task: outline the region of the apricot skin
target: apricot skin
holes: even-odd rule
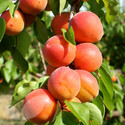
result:
[[[113,82],[116,82],[117,78],[116,75],[113,75],[111,79],[112,79]]]
[[[79,92],[77,96],[75,96],[79,99],[80,99],[81,102],[87,102],[91,101],[98,95],[99,91],[99,87],[97,81],[93,75],[89,72],[84,70],[77,70],[75,71],[79,74],[81,81],[81,87]]]
[[[69,22],[68,21],[70,17],[70,13],[68,12],[62,12],[61,14],[57,14],[53,19],[51,25],[52,30],[55,35],[62,35],[63,34],[61,29],[63,28],[67,30],[68,30],[68,26]]]
[[[57,69],[57,67],[54,67],[48,64],[47,66],[46,73],[47,76],[50,76],[55,69]]]
[[[24,18],[21,12],[17,10],[15,11],[14,18],[12,18],[9,12],[9,10],[8,10],[4,12],[2,12],[4,13],[0,16],[5,19],[6,23],[6,29],[5,33],[8,35],[16,35],[20,33],[24,28]]]
[[[75,58],[76,46],[65,41],[62,35],[58,35],[51,37],[44,45],[42,51],[43,49],[43,54],[45,59],[48,63],[49,64],[54,67],[57,67],[69,65],[74,59]]]
[[[48,89],[51,94],[54,98],[58,100],[63,101],[66,99],[68,100],[74,98],[78,93],[79,92],[81,83],[80,82],[80,78],[77,72],[67,67],[63,67],[65,66],[61,67],[60,67],[55,70],[51,75],[48,81]]]
[[[77,69],[81,69],[86,70],[90,72],[92,72],[96,70],[101,66],[102,62],[102,55],[100,51],[97,46],[91,43],[82,43],[78,45],[77,44],[76,51],[76,56],[74,60],[74,64]]]
[[[23,13],[25,23],[25,27],[27,27],[31,25],[35,22],[36,16],[31,15]]]
[[[19,6],[21,10],[25,13],[32,15],[37,15],[41,13],[46,7],[47,3],[47,0],[20,0],[20,2]]]
[[[72,19],[71,21],[71,25],[73,28],[75,35],[75,40],[78,42],[88,42],[93,43],[99,41],[100,41],[101,37],[102,39],[103,33],[103,27],[101,22],[97,15],[89,11],[83,11],[85,12],[80,12],[75,15]]]
[[[23,107],[23,113],[26,119],[32,122],[33,123],[40,124],[44,123],[48,121],[51,121],[55,113],[56,107],[56,102],[53,97],[52,97],[48,91],[49,90],[43,89],[38,89],[36,90],[35,90],[30,93],[25,97]]]

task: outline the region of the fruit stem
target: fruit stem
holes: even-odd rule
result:
[[[46,66],[45,62],[42,51],[41,50],[41,46],[39,41],[37,41],[38,47],[39,47],[39,51],[41,58],[44,70],[46,73]]]
[[[100,77],[97,71],[94,72],[97,74],[97,75],[100,80]]]
[[[76,12],[79,12],[79,4],[80,0],[73,0],[70,12],[70,19],[69,20],[68,31],[71,25],[71,19],[73,18],[74,14],[74,10],[76,7]]]

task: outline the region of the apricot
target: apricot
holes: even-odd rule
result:
[[[32,15],[37,15],[41,13],[46,7],[47,3],[47,0],[20,0],[20,2],[19,6],[21,10],[25,13]]]
[[[64,101],[66,99],[68,100],[74,98],[78,93],[80,89],[80,78],[78,74],[75,70],[70,69],[69,67],[63,67],[65,66],[61,67],[60,67],[55,70],[50,76],[49,80],[48,81],[48,89],[52,96],[57,100]]]
[[[6,23],[6,29],[5,33],[8,35],[16,35],[21,32],[24,28],[24,18],[22,14],[19,10],[16,10],[14,14],[14,18],[12,18],[9,12],[9,10],[8,10],[4,12],[2,12],[4,13],[0,16],[5,19]]]
[[[76,46],[72,44],[67,42],[63,37],[63,35],[58,35],[51,37],[44,45],[42,50],[43,52],[43,54],[45,59],[48,63],[49,64],[54,67],[57,67],[69,65],[74,59],[75,58]]]
[[[80,99],[81,102],[87,102],[91,101],[98,95],[99,91],[99,87],[96,79],[90,72],[83,70],[76,70],[76,71],[79,75],[80,76],[81,84],[80,90],[77,96],[75,96],[79,99]]]
[[[26,119],[32,122],[33,123],[39,124],[44,123],[48,121],[51,121],[53,118],[55,113],[56,107],[56,102],[49,92],[47,91],[49,90],[43,89],[38,89],[36,90],[35,90],[31,92],[25,97],[23,107],[23,113]]]
[[[93,43],[99,41],[100,41],[101,37],[102,39],[103,33],[103,27],[101,22],[97,15],[92,12],[88,11],[83,11],[85,12],[80,12],[75,15],[72,19],[71,21],[71,25],[73,28],[75,36],[75,40],[78,42],[88,42]]]
[[[51,25],[52,30],[55,35],[62,35],[63,34],[61,30],[63,28],[67,30],[68,30],[69,21],[68,23],[68,21],[70,17],[70,13],[68,12],[62,12],[61,14],[57,14],[53,19]]]
[[[63,102],[65,101],[62,101],[61,104],[63,108],[63,111],[69,111],[69,110],[68,106]],[[69,101],[74,102],[81,103],[81,101],[76,97],[73,98],[67,101],[71,102]]]
[[[77,69],[81,69],[86,70],[90,72],[92,72],[96,70],[101,66],[102,62],[102,55],[100,51],[97,46],[91,43],[82,43],[76,46],[76,56],[74,60],[74,64]]]
[[[25,23],[25,27],[27,27],[31,25],[35,22],[36,16],[31,15],[24,13],[23,14]]]
[[[50,76],[55,69],[57,69],[57,67],[54,67],[48,64],[47,66],[46,73],[47,76]]]
[[[116,75],[113,75],[112,77],[112,81],[115,82],[116,82],[117,78]]]

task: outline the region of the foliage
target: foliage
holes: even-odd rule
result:
[[[10,107],[23,100],[28,93],[38,88],[46,87],[47,81],[49,77],[47,76],[42,76],[45,74],[43,64],[41,63],[41,59],[40,54],[38,50],[38,42],[40,42],[42,47],[48,39],[53,35],[51,28],[52,13],[55,15],[62,12],[69,4],[72,5],[70,0],[49,0],[49,4],[52,12],[43,11],[42,13],[38,15],[33,25],[24,29],[21,33],[15,36],[9,36],[4,34],[6,25],[4,19],[0,18],[0,28],[1,26],[0,35],[0,79],[3,80],[0,86],[0,91],[6,91],[10,88],[14,88],[14,92],[12,96],[12,101]],[[117,110],[122,117],[124,106],[123,101],[124,97],[124,93],[125,79],[123,74],[117,74],[117,80],[114,84],[111,79],[113,73],[111,72],[112,68],[104,59],[102,66],[97,71],[92,73],[96,78],[98,80],[99,86],[100,91],[98,96],[90,103],[79,103],[64,101],[67,105],[71,112],[67,112],[60,109],[59,113],[57,113],[53,121],[55,125],[70,125],[68,124],[81,125],[79,124],[90,125],[89,120],[91,121],[91,125],[102,124],[104,119],[107,112],[112,116],[114,110]],[[125,38],[125,16],[123,13],[117,14],[118,13],[115,8],[118,4],[117,0],[113,0],[109,1],[105,0],[89,0],[86,2],[80,2],[80,6],[84,5],[88,7],[88,9],[98,15],[101,19],[103,23],[105,34],[101,42],[97,44],[100,48],[104,58],[109,61],[110,65],[113,65],[114,68],[123,68],[122,70],[125,74],[125,48],[124,44]],[[13,17],[15,10],[18,8],[19,2],[13,3],[9,0],[1,0],[0,3],[1,8],[0,9],[0,13],[4,12],[9,6],[11,16]],[[72,27],[67,31],[62,29],[64,37],[67,41],[73,44],[76,44],[74,38],[74,33]],[[39,72],[41,77],[42,78],[35,78]],[[29,122],[26,122],[25,125],[33,124]],[[118,17],[113,20],[116,15]],[[107,120],[104,124],[108,124]],[[45,124],[51,124],[50,122]],[[79,119],[80,121],[76,120]]]

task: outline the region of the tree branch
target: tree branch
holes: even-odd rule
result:
[[[46,66],[45,62],[42,51],[41,50],[41,46],[39,41],[37,41],[38,47],[39,47],[39,51],[41,58],[44,70],[45,72],[46,70]]]

